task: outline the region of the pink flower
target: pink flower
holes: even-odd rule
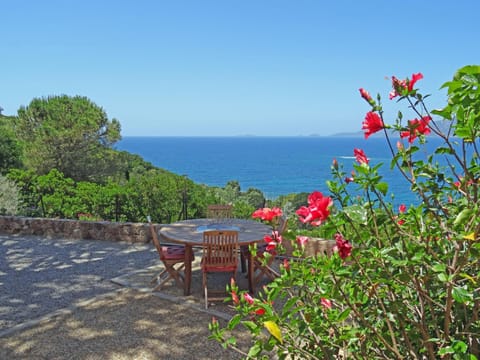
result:
[[[321,298],[321,305],[325,307],[326,308],[331,309],[332,307],[332,305],[331,300],[325,298]]]
[[[269,208],[264,208],[258,209],[252,214],[252,218],[259,218],[262,220],[267,221],[271,221],[276,217],[282,216],[282,211],[279,207],[275,207],[271,209]]]
[[[367,164],[369,163],[369,159],[368,159],[363,150],[355,148],[354,151],[354,155],[356,159],[356,161],[360,164]]]
[[[336,244],[335,248],[338,252],[340,257],[344,259],[351,255],[352,245],[346,239],[345,240],[341,234],[337,233],[335,236]]]
[[[381,130],[385,127],[383,122],[380,116],[375,112],[370,111],[366,115],[365,119],[362,124],[362,130],[366,130],[364,135],[366,140],[370,135],[371,135]]]
[[[406,205],[405,204],[401,204],[398,209],[399,213],[405,213],[407,209]]]
[[[301,246],[303,247],[308,242],[309,238],[306,236],[297,236],[296,239],[297,243]]]
[[[253,298],[250,294],[246,293],[242,294],[244,295],[244,299],[246,300],[248,304],[252,305],[254,303],[254,299]]]
[[[287,258],[286,257],[283,261],[283,267],[288,271],[290,268],[290,264]]]

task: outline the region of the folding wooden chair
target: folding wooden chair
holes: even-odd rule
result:
[[[160,244],[154,225],[151,221],[150,216],[146,216],[150,227],[153,243],[159,255],[159,257],[165,268],[157,275],[152,279],[151,283],[156,284],[152,291],[160,290],[165,283],[172,279],[176,281],[177,286],[183,287],[184,281],[184,276],[182,272],[185,266],[185,247],[182,245],[164,245]],[[194,260],[193,254],[189,262]]]
[[[215,301],[223,300],[226,295],[225,291],[222,291],[223,297],[209,297],[208,292],[208,286],[207,282],[209,273],[216,273],[220,272],[227,273],[231,273],[232,278],[236,279],[236,274],[238,263],[238,253],[239,249],[238,236],[238,231],[205,231],[203,234],[203,252],[201,266],[203,277],[202,285],[204,289],[205,305],[205,309],[207,309],[209,301],[217,300]],[[212,293],[219,293],[219,291],[212,291]]]
[[[253,263],[255,275],[254,276],[254,282],[255,286],[264,276],[270,280],[274,280],[280,274],[271,267],[277,255],[273,254],[265,255],[268,244],[263,243],[263,244],[257,246],[257,250],[255,255],[253,257]],[[276,230],[280,236],[286,231],[287,225],[287,218],[280,217],[278,225]],[[242,271],[246,268],[245,264],[245,260],[248,255],[249,249],[242,247],[241,257],[242,267]]]

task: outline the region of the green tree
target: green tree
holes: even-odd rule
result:
[[[21,147],[16,139],[11,125],[14,119],[13,117],[6,117],[0,115],[0,174],[5,174],[9,169],[14,168],[19,168],[22,166],[21,155]]]
[[[109,120],[104,110],[85,97],[61,95],[35,99],[26,107],[21,107],[18,112],[14,127],[17,137],[23,142],[25,154],[25,165],[39,174],[46,174],[52,169],[57,169],[67,177],[78,181],[81,180],[98,181],[111,174],[112,170],[109,166],[112,155],[109,151],[113,144],[121,138],[120,131],[120,123],[115,119]]]

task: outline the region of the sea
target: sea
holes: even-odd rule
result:
[[[409,190],[409,185],[399,172],[390,168],[391,155],[385,139],[380,137],[365,139],[361,136],[353,137],[327,136],[283,137],[260,137],[254,136],[234,137],[125,137],[116,144],[115,148],[139,155],[145,160],[156,166],[187,177],[195,182],[213,186],[223,187],[230,181],[234,180],[239,182],[242,192],[252,187],[262,191],[266,198],[274,199],[281,195],[305,192],[309,193],[316,190],[328,195],[327,180],[332,180],[331,169],[332,162],[335,158],[349,175],[353,169],[354,159],[354,148],[363,149],[372,166],[381,163],[380,173],[389,185],[389,192],[394,194],[393,203],[415,204],[419,202]],[[432,152],[432,148],[425,150],[425,156]],[[351,189],[355,190],[356,184],[350,183]]]

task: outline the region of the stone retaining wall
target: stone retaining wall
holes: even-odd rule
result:
[[[86,239],[100,240],[121,241],[133,243],[146,243],[151,241],[151,234],[147,223],[127,223],[100,221],[100,222],[63,219],[33,218],[27,217],[5,216],[0,216],[0,233],[16,234],[23,235],[35,235],[53,238]]]

